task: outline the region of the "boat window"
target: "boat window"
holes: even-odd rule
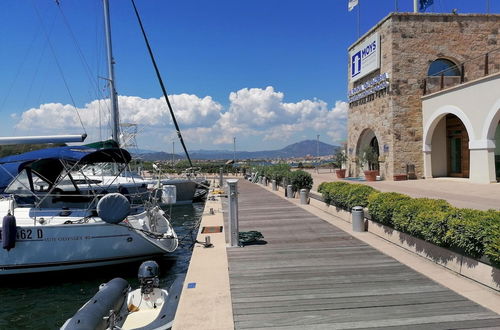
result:
[[[5,190],[5,193],[9,194],[24,195],[32,195],[28,174],[25,169],[21,171]],[[32,172],[32,177],[34,189],[35,192],[46,192],[50,190],[51,185],[46,181],[41,178]]]
[[[445,76],[461,76],[460,71],[457,65],[453,62],[447,59],[438,59],[434,61],[433,61],[429,67],[427,76],[439,76],[442,74]]]

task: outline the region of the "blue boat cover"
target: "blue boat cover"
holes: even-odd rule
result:
[[[69,164],[90,164],[103,162],[122,163],[128,163],[131,159],[130,154],[125,149],[115,148],[97,149],[84,146],[64,146],[37,150],[15,155],[8,156],[0,159],[0,193],[2,193],[12,180],[25,168],[29,168],[41,177],[46,179],[53,184],[64,168],[61,162],[61,160]]]

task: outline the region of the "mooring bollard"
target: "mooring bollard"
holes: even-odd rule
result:
[[[222,188],[223,186],[223,169],[221,166],[219,173],[219,188]]]
[[[300,204],[305,205],[309,203],[307,203],[308,197],[308,190],[306,189],[301,189],[300,192]]]
[[[364,212],[363,207],[359,206],[356,206],[352,208],[352,225],[353,231],[358,232],[364,232],[365,230]]]
[[[277,188],[277,184],[276,180],[273,179],[272,182],[272,189],[273,191],[277,191],[278,190]]]
[[[293,194],[292,185],[287,185],[287,197],[289,198],[293,198]]]
[[[238,214],[238,198],[237,185],[238,179],[229,179],[225,181],[227,181],[229,189],[228,195],[229,199],[229,208],[228,206],[229,211],[228,216],[229,214],[229,223],[230,243],[229,241],[231,247],[239,247],[239,237]]]

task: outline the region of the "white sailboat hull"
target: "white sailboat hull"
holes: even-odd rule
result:
[[[149,214],[157,218],[157,226],[156,231],[163,233],[163,237],[155,238],[139,230],[150,230],[150,220],[147,212],[129,216],[125,222],[119,225],[109,224],[104,222],[98,218],[93,218],[85,223],[64,224],[68,221],[74,221],[76,217],[54,218],[57,223],[51,223],[47,216],[47,224],[41,224],[34,221],[21,212],[17,212],[17,236],[14,247],[8,251],[4,249],[0,249],[0,275],[43,272],[93,267],[123,263],[146,259],[152,256],[165,254],[174,251],[178,245],[177,237],[167,220],[163,217],[158,209],[154,208]],[[0,237],[0,241],[3,242],[4,237]]]
[[[102,223],[102,224],[67,225],[41,227],[43,226],[18,227],[19,238],[16,242],[16,246],[9,251],[4,250],[0,251],[0,275],[14,274],[72,269],[116,264],[144,259],[151,256],[164,254],[171,250],[175,249],[176,243],[174,238],[163,240],[155,244],[145,238],[142,234],[124,227]]]

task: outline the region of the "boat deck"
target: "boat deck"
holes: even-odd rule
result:
[[[227,249],[234,324],[236,329],[264,328],[283,329],[408,329],[441,329],[500,328],[500,316],[429,279],[323,220],[256,184],[239,179],[239,231],[257,230],[263,234],[266,244]]]

